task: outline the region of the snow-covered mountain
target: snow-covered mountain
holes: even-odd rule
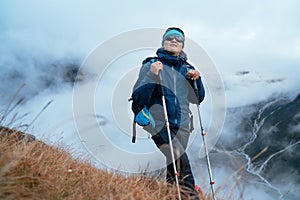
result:
[[[294,200],[299,199],[300,195],[298,193],[300,186],[300,156],[299,152],[300,148],[300,93],[293,100],[284,96],[274,96],[265,101],[260,102],[246,106],[227,109],[227,116],[223,133],[216,147],[215,158],[219,158],[217,154],[224,154],[224,152],[240,161],[234,164],[234,161],[228,162],[238,168],[244,165],[245,170],[241,170],[247,178],[248,186],[255,185],[257,190],[251,194],[245,195],[244,199],[251,199],[250,197],[257,199],[259,188],[263,188],[270,196],[267,198]],[[220,167],[220,163],[215,165]]]

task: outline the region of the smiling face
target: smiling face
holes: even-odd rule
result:
[[[166,38],[168,39],[164,40],[163,45],[163,49],[165,50],[173,53],[173,56],[178,56],[182,50],[183,48],[183,44],[182,42],[178,42],[175,38],[170,39]]]

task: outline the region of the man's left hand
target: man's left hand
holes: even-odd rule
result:
[[[196,80],[200,78],[200,73],[198,71],[194,70],[191,70],[187,72],[186,77],[187,79]]]

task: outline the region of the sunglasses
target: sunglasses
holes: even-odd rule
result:
[[[183,43],[184,42],[184,38],[180,36],[174,35],[169,35],[171,36],[167,36],[165,40],[168,41],[172,41],[174,39],[178,42]]]

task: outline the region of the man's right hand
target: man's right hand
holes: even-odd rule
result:
[[[155,61],[157,62],[152,63],[150,67],[150,70],[153,74],[158,75],[161,70],[163,69],[163,64],[159,61]]]

